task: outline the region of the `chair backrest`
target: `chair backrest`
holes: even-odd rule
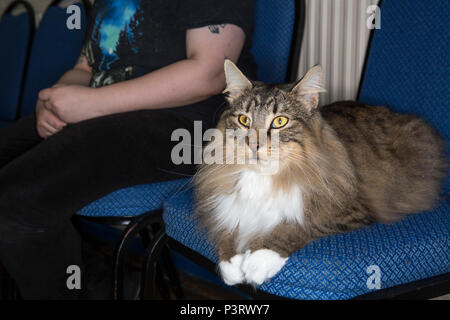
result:
[[[85,6],[79,3],[75,4],[81,7],[81,29],[70,29],[66,26],[66,22],[70,15],[66,12],[66,8],[60,8],[55,1],[47,9],[41,21],[34,37],[25,84],[24,95],[21,107],[21,117],[34,112],[39,91],[54,85],[63,74],[74,66],[81,51],[87,23],[87,18]]]
[[[288,81],[294,81],[296,76],[297,71],[300,46],[303,32],[303,26],[304,19],[302,19],[304,12],[302,8],[304,5],[304,0],[284,0],[280,1],[266,0],[257,0],[255,4],[254,25],[254,31],[252,41],[252,53],[258,66],[257,72],[258,80],[271,83],[282,83]]]
[[[34,12],[30,4],[24,1],[13,1],[6,9],[0,21],[0,40],[3,44],[0,53],[0,121],[12,121],[16,119],[18,115],[18,108],[23,88],[24,76],[26,69],[29,51],[35,28]],[[18,15],[13,15],[12,11],[19,6],[25,7],[26,11]]]
[[[369,51],[358,100],[373,105],[387,105],[392,109],[400,112],[417,114],[425,119],[437,129],[448,143],[450,139],[450,100],[449,59],[448,55],[450,22],[450,2],[437,0],[410,0],[406,1],[383,1],[381,8],[381,28],[374,32]],[[450,180],[448,179],[444,191],[448,196],[450,189]],[[450,148],[446,148],[449,155]]]

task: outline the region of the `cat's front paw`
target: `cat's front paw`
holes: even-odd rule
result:
[[[221,261],[219,264],[219,270],[224,282],[228,285],[233,285],[243,283],[245,279],[241,267],[244,255],[242,254],[237,254],[230,259],[230,261]]]
[[[279,272],[286,262],[288,258],[283,258],[276,252],[272,250],[266,249],[262,249],[252,252],[247,252],[242,265],[242,271],[244,274],[245,279],[247,283],[255,285],[259,285],[272,278],[275,274]]]

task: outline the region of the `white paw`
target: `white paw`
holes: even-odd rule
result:
[[[242,254],[237,254],[231,258],[229,262],[227,261],[220,261],[219,266],[220,273],[223,279],[226,284],[231,286],[236,284],[243,283],[245,279],[241,267],[244,255]]]
[[[259,285],[273,277],[273,276],[279,272],[286,262],[288,258],[283,258],[276,252],[272,250],[266,249],[255,250],[253,253],[247,252],[242,265],[242,270],[244,274],[245,280],[250,284],[254,284]]]

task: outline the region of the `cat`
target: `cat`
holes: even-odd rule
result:
[[[382,106],[370,106],[357,102],[343,101],[319,108],[319,93],[324,91],[321,66],[312,67],[298,83],[277,85],[248,80],[230,59],[224,63],[226,83],[225,95],[229,105],[216,125],[225,138],[213,140],[210,145],[223,143],[223,150],[236,149],[232,142],[238,140],[245,145],[245,163],[202,164],[194,177],[195,211],[215,245],[219,260],[218,269],[225,283],[232,285],[243,283],[259,285],[273,277],[283,266],[290,255],[317,238],[351,231],[376,222],[391,223],[408,214],[429,210],[438,201],[440,186],[447,169],[444,141],[433,128],[416,116],[395,113]],[[266,135],[266,142],[249,142],[245,134],[252,129]],[[274,162],[278,165],[275,173],[267,174],[261,169]],[[241,137],[228,139],[227,130],[241,132]],[[269,144],[271,137],[278,135],[278,144]],[[270,159],[269,155],[277,151],[278,159]],[[249,159],[255,159],[256,163],[249,164]]]

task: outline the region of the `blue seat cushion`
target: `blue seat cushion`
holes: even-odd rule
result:
[[[165,200],[171,195],[183,189],[189,183],[189,179],[178,179],[169,181],[134,186],[121,189],[111,193],[81,209],[77,214],[82,216],[103,217],[130,217],[140,215],[153,210],[161,209]]]
[[[372,273],[367,274],[367,267],[374,265],[379,266],[381,273],[381,289],[386,288],[450,272],[450,201],[446,201],[438,206],[432,211],[409,216],[398,222],[390,225],[376,224],[352,232],[319,239],[291,255],[286,264],[276,276],[257,288],[275,295],[297,299],[349,299],[375,290],[367,287],[368,278]],[[217,263],[217,256],[213,247],[199,227],[197,221],[192,215],[193,194],[189,190],[174,195],[165,202],[163,216],[166,226],[166,233],[172,238]]]

